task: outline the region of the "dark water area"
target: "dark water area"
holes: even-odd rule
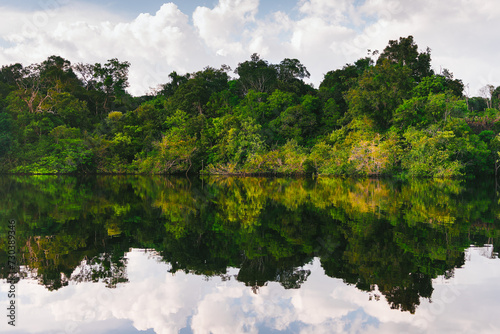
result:
[[[493,178],[464,182],[453,180],[415,180],[404,182],[371,179],[224,177],[189,178],[150,176],[1,176],[0,181],[0,289],[0,304],[5,314],[0,324],[1,333],[472,333],[500,333],[500,319],[496,314],[500,293],[500,263],[498,259],[500,224],[499,190]],[[15,327],[10,326],[7,307],[15,300]],[[12,247],[15,247],[15,271],[12,266]],[[8,297],[15,281],[15,297]]]

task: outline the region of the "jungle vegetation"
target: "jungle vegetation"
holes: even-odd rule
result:
[[[129,63],[114,58],[103,64],[74,64],[58,56],[51,56],[40,64],[3,66],[0,71],[0,172],[39,174],[62,173],[136,173],[159,174],[190,173],[227,174],[299,174],[422,177],[464,177],[496,172],[500,139],[500,87],[485,86],[480,97],[470,97],[464,93],[464,84],[446,69],[437,74],[431,69],[431,50],[420,51],[412,36],[390,41],[385,49],[325,74],[318,89],[304,82],[310,73],[299,60],[287,58],[274,65],[254,54],[233,71],[225,64],[219,69],[207,67],[195,73],[179,74],[173,71],[156,92],[135,98],[127,92]]]

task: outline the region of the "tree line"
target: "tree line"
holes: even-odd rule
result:
[[[464,93],[464,84],[446,69],[436,74],[431,67],[431,50],[420,51],[412,36],[390,41],[385,49],[325,74],[318,89],[304,82],[311,75],[299,60],[286,58],[278,64],[272,64],[255,54],[232,70],[226,64],[219,68],[207,67],[197,72],[184,74],[170,73],[166,83],[147,96],[134,97],[127,93],[129,62],[112,59],[103,64],[74,64],[58,56],[51,56],[40,64],[3,66],[0,71],[0,172],[7,173],[147,173],[163,174],[186,173],[233,174],[300,174],[420,177],[460,177],[497,172],[500,141],[500,88],[488,85],[481,90],[481,96],[471,97]]]

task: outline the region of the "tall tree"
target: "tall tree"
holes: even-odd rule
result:
[[[388,60],[382,60],[376,65],[365,72],[360,78],[356,87],[350,89],[346,97],[349,105],[349,110],[347,115],[349,119],[356,117],[365,115],[374,120],[381,129],[387,129],[390,125],[394,110],[406,99],[410,97],[414,85],[414,81],[411,75],[411,69],[405,66],[395,64]]]
[[[453,95],[458,96],[456,97],[461,97],[465,94],[463,94],[464,90],[464,85],[461,79],[454,79],[454,76],[452,72],[445,68],[440,75],[444,78],[445,84],[445,90],[447,91],[451,91]]]
[[[341,69],[330,71],[324,76],[324,78],[319,87],[319,95],[325,104],[322,122],[327,133],[336,127],[340,126],[340,121],[349,108],[345,97],[348,91],[357,84],[357,79],[368,69],[374,65],[372,59],[367,57],[359,59],[353,64],[347,64]]]
[[[485,100],[487,104],[487,108],[492,108],[492,97],[495,90],[495,88],[492,84],[488,84],[486,85],[479,90],[480,94]]]
[[[492,108],[494,108],[500,111],[500,86],[493,90],[491,99],[492,101]]]
[[[390,40],[388,45],[380,55],[377,64],[379,64],[387,59],[402,66],[408,66],[412,71],[412,76],[416,82],[420,82],[423,78],[435,74],[431,68],[430,63],[431,61],[430,48],[427,48],[425,52],[418,52],[418,46],[414,41],[413,36],[406,37],[400,37],[399,41],[397,40]]]
[[[53,55],[53,56],[48,57],[48,59],[41,63],[40,68],[40,76],[42,80],[46,81],[49,86],[53,87],[60,92],[63,91],[74,91],[77,87],[81,85],[80,81],[74,72],[70,61],[58,56]]]
[[[271,92],[275,89],[278,73],[276,66],[270,64],[266,61],[260,58],[259,54],[253,53],[250,61],[246,61],[238,64],[235,73],[239,75],[239,81],[242,93],[244,96],[251,89],[258,92]]]
[[[160,94],[165,96],[168,97],[172,96],[179,87],[181,85],[185,83],[189,80],[191,75],[189,73],[184,75],[180,75],[175,71],[174,71],[169,74],[170,82],[167,83],[162,85],[161,86]]]
[[[26,110],[31,114],[44,111],[43,105],[46,100],[50,98],[50,93],[48,89],[48,82],[40,75],[41,69],[40,64],[34,64],[29,66],[18,68],[19,72],[14,74],[16,84],[18,89],[11,94],[11,105],[15,104],[14,109],[21,111]]]
[[[199,115],[205,114],[206,106],[212,94],[223,91],[228,88],[228,81],[229,77],[224,69],[217,69],[210,67],[206,67],[203,71],[199,71],[190,75],[188,80],[179,84],[171,98],[173,113],[177,108],[191,115],[201,114]]]
[[[280,64],[276,66],[277,72],[278,85],[278,89],[285,91],[292,92],[301,95],[308,93],[313,91],[312,87],[306,84],[303,80],[305,78],[309,78],[310,74],[306,67],[297,59],[293,59],[285,58]]]
[[[128,72],[130,65],[130,63],[126,61],[121,63],[118,59],[113,58],[103,65],[99,63],[96,63],[93,68],[94,72],[94,77],[96,81],[96,88],[104,94],[104,99],[102,107],[106,114],[117,104],[123,103],[123,99],[127,96],[126,88],[129,86],[128,79]]]

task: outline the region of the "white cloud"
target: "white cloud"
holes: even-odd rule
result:
[[[348,0],[302,0],[300,3],[299,11],[308,17],[319,17],[323,18],[327,20],[332,24],[337,24],[343,22],[348,22],[348,17],[349,9],[354,8],[353,2]]]
[[[0,51],[0,60],[3,64],[18,61],[25,63],[38,62],[53,54],[58,54],[74,62],[102,62],[115,57],[123,61],[130,61],[132,65],[130,73],[131,91],[136,94],[142,93],[150,87],[162,82],[173,69],[181,71],[193,71],[205,65],[204,48],[194,29],[189,23],[189,17],[184,14],[171,2],[162,6],[155,15],[142,14],[130,22],[121,22],[114,16],[111,21],[100,18],[93,18],[91,13],[79,7],[66,7],[51,11],[40,13],[51,19],[49,23],[36,27],[29,24],[27,29],[18,26],[9,33],[1,31],[3,38],[16,44],[12,47]],[[36,14],[22,14],[22,20],[29,22],[28,18],[35,16]],[[3,15],[12,16],[21,15],[15,11]]]
[[[277,283],[271,282],[254,294],[250,288],[234,279],[238,271],[230,268],[227,275],[232,279],[222,282],[219,277],[206,280],[201,276],[189,275],[181,272],[174,275],[168,273],[169,266],[143,252],[135,250],[127,254],[128,261],[127,270],[129,283],[121,284],[116,289],[107,289],[101,284],[90,283],[72,284],[52,293],[34,282],[24,280],[18,285],[19,321],[15,333],[76,333],[83,332],[106,333],[120,328],[124,331],[153,329],[157,333],[176,333],[188,326],[195,333],[255,333],[269,331],[290,330],[290,324],[294,323],[302,333],[420,333],[424,332],[441,333],[470,332],[481,333],[497,333],[500,328],[500,319],[495,316],[496,297],[500,290],[496,282],[500,274],[498,259],[489,259],[483,256],[486,250],[491,252],[491,248],[471,249],[465,267],[456,270],[454,278],[449,280],[439,278],[433,281],[434,290],[431,303],[423,299],[415,315],[391,309],[383,296],[379,301],[369,300],[369,294],[339,280],[325,276],[318,259],[304,268],[312,273],[300,289],[285,289]],[[2,305],[5,300],[7,285],[0,285]],[[0,326],[1,333],[10,333],[3,321]]]
[[[470,86],[470,95],[476,95],[478,89],[488,83],[500,86],[500,69],[496,65],[499,48],[496,35],[500,27],[500,7],[495,0],[453,0],[448,2],[387,0],[368,0],[361,2],[342,0],[297,0],[294,12],[279,12],[256,16],[259,10],[259,0],[219,0],[213,8],[197,7],[191,18],[172,3],[164,4],[154,15],[142,14],[132,20],[117,16],[97,6],[59,0],[61,5],[33,12],[22,12],[5,7],[0,9],[0,38],[6,41],[0,51],[0,64],[40,62],[55,53],[74,62],[102,62],[112,58],[130,61],[132,65],[130,73],[131,93],[142,94],[152,87],[167,80],[170,71],[189,72],[200,70],[207,65],[217,67],[224,63],[234,67],[255,52],[275,64],[285,58],[297,58],[311,71],[311,82],[318,86],[325,73],[353,62],[367,54],[367,49],[383,49],[389,40],[412,34],[422,51],[428,46],[432,49],[433,66],[438,71],[444,66]]]
[[[455,74],[455,78],[462,79],[465,84],[470,84],[470,94],[476,95],[478,89],[488,83],[500,85],[500,69],[494,65],[496,56],[499,52],[499,46],[492,42],[496,40],[496,32],[500,27],[500,7],[495,1],[463,0],[456,0],[445,2],[437,2],[429,0],[415,1],[393,1],[369,0],[360,9],[366,16],[370,13],[380,13],[378,19],[366,27],[360,37],[363,42],[359,44],[359,48],[363,47],[382,50],[390,39],[397,39],[401,36],[413,35],[420,49],[431,48],[432,64],[435,70],[439,72],[441,68],[447,68]]]
[[[220,0],[218,4],[212,9],[205,7],[198,7],[193,14],[193,22],[198,31],[199,35],[209,48],[223,51],[219,54],[230,54],[241,56],[244,50],[243,41],[240,41],[240,32],[245,30],[247,25],[255,22],[255,16],[257,13],[259,2],[258,0]]]

